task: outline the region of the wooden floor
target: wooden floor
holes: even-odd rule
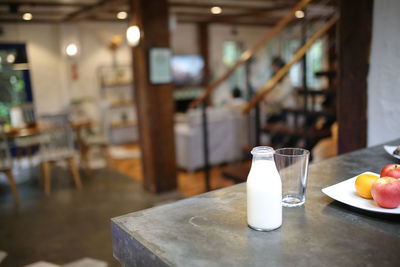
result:
[[[188,172],[179,170],[177,174],[178,184],[178,190],[183,196],[188,197],[200,194],[206,192],[205,187],[205,180],[203,171]],[[110,160],[109,166],[113,168],[126,175],[134,179],[141,181],[143,178],[141,166],[141,158],[133,158],[135,159],[130,159]],[[212,167],[210,175],[210,182],[212,190],[213,190],[229,186],[234,184],[232,181],[221,177],[221,171],[222,167]],[[124,148],[132,150],[139,150],[139,146],[135,144],[130,145],[125,145]]]

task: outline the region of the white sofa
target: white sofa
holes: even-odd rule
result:
[[[240,108],[207,108],[209,151],[209,159],[210,165],[232,162],[242,158],[242,148],[248,144],[248,133],[247,118],[241,112]],[[184,119],[175,124],[175,140],[176,146],[177,164],[179,168],[191,171],[204,167],[203,131],[202,126],[202,114],[200,109],[189,110]]]

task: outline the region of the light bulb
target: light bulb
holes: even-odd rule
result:
[[[78,52],[78,48],[76,44],[72,43],[71,43],[67,45],[66,49],[66,53],[67,55],[73,57],[71,56],[75,56]]]
[[[15,58],[14,54],[8,54],[6,58],[7,62],[11,64],[12,63],[14,63],[15,59]]]
[[[215,6],[210,9],[210,10],[212,14],[221,14],[222,12],[222,8],[218,6]]]
[[[304,12],[301,10],[297,10],[295,13],[295,17],[299,19],[304,18]]]
[[[25,20],[27,21],[32,20],[33,17],[31,13],[24,13],[22,17],[24,21]]]
[[[134,25],[135,26],[131,26],[127,29],[126,36],[128,43],[130,46],[134,46],[138,45],[140,38],[140,30],[138,26]]]
[[[128,13],[124,11],[119,12],[117,14],[117,18],[121,20],[126,19],[128,15]]]

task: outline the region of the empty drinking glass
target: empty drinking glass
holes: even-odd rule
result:
[[[310,153],[308,150],[299,148],[283,148],[275,150],[275,162],[282,181],[282,205],[285,207],[297,207],[303,205],[305,200],[308,172],[309,155]]]

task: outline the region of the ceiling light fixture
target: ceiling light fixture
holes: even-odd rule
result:
[[[218,6],[215,6],[210,9],[210,10],[212,14],[221,14],[222,12],[222,8]]]
[[[299,19],[304,18],[305,15],[303,11],[301,10],[297,10],[295,13],[295,17]]]
[[[71,57],[75,56],[78,52],[78,48],[76,44],[72,43],[68,44],[65,50],[67,55]]]
[[[119,12],[117,14],[117,18],[121,20],[126,19],[128,17],[128,13],[124,11]]]
[[[140,30],[138,26],[134,25],[132,26],[131,26],[127,29],[126,36],[128,43],[131,46],[137,46],[139,42],[140,38]]]
[[[24,13],[22,17],[24,19],[22,20],[30,21],[28,20],[32,20],[33,17],[32,14],[27,12],[28,13]]]
[[[14,63],[15,59],[15,58],[14,54],[8,54],[6,58],[7,62],[11,64]]]

